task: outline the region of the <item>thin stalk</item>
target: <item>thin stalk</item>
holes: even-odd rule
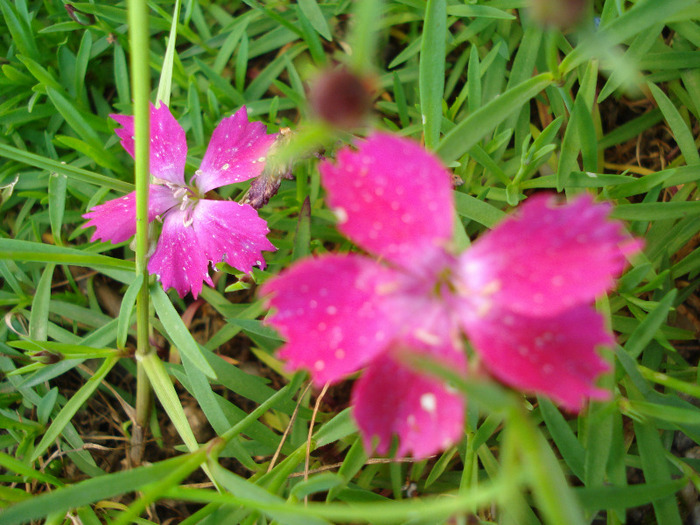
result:
[[[150,90],[148,8],[145,0],[128,0],[128,9],[132,91],[134,100],[135,174],[136,199],[136,273],[143,276],[143,283],[136,300],[137,323],[137,357],[144,357],[152,351],[149,342],[149,299],[147,262],[148,240],[149,138],[149,102]],[[152,392],[148,378],[140,363],[141,359],[137,359],[136,427],[132,437],[132,460],[138,464],[142,458],[145,429],[148,423],[152,401]]]
[[[521,459],[528,475],[535,501],[543,515],[545,524],[556,525],[565,523],[571,525],[585,525],[583,513],[567,482],[566,478],[551,448],[535,425],[522,407],[516,407],[510,411],[509,426],[510,436],[517,436],[517,443],[520,449]]]

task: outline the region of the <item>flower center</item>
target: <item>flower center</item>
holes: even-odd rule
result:
[[[197,191],[197,190],[190,187],[181,185],[162,179],[154,177],[154,183],[165,186],[171,190],[173,196],[179,203],[179,210],[185,212],[182,226],[187,227],[191,226],[194,220],[194,210],[201,196]]]
[[[185,212],[182,226],[187,227],[191,226],[194,220],[194,210],[199,199],[189,188],[184,187],[180,187],[177,191],[173,193],[176,199],[181,199],[180,210]]]
[[[461,266],[455,276],[452,282],[453,292],[460,300],[465,301],[470,305],[470,309],[475,313],[478,318],[483,318],[489,313],[493,305],[493,297],[501,288],[501,281],[494,278],[484,271],[484,267],[480,264],[472,261]]]

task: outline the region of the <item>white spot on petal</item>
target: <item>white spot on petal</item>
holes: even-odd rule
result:
[[[441,341],[440,337],[427,331],[423,329],[417,329],[415,333],[416,338],[425,343],[432,346],[437,346]]]
[[[337,219],[339,224],[341,224],[346,223],[348,219],[348,215],[345,209],[340,207],[334,209],[333,212],[335,215]]]
[[[431,414],[435,412],[437,407],[437,401],[436,396],[432,393],[426,393],[420,396],[420,404],[422,409]]]

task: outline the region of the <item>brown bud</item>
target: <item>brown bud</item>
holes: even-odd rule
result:
[[[269,151],[264,171],[252,181],[249,189],[245,198],[242,202],[249,204],[255,209],[259,209],[268,203],[270,199],[276,194],[281,184],[281,179],[292,179],[292,168],[291,163],[280,162],[275,154],[283,147],[289,143],[293,132],[288,128],[282,128],[276,142]]]
[[[263,173],[254,179],[251,183],[245,202],[251,205],[253,208],[258,209],[267,204],[272,196],[276,194],[281,184],[281,178],[272,173],[263,172]]]
[[[49,351],[43,350],[31,354],[31,357],[36,361],[43,364],[53,364],[57,363],[63,359],[63,355],[55,353]]]
[[[554,27],[565,30],[572,28],[577,25],[582,21],[589,9],[590,0],[530,0],[530,13],[532,18],[538,23],[543,26]]]
[[[315,81],[310,88],[309,99],[312,109],[318,117],[339,128],[354,128],[361,125],[366,115],[371,108],[373,90],[369,81],[358,76],[344,68],[339,68],[323,72]]]
[[[95,23],[95,18],[92,14],[87,14],[77,9],[71,4],[65,4],[64,6],[70,18],[81,25],[86,26],[91,25]]]

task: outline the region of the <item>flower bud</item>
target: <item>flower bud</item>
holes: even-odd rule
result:
[[[322,73],[315,81],[310,90],[309,99],[313,112],[321,119],[339,128],[354,128],[361,125],[371,106],[373,89],[368,79],[362,78],[343,68],[337,68]]]
[[[529,11],[532,18],[539,24],[543,26],[554,27],[564,30],[572,28],[580,23],[588,11],[590,0],[530,0],[530,6]]]
[[[65,4],[64,6],[70,18],[81,25],[86,26],[93,25],[95,22],[95,18],[92,14],[87,14],[77,9],[71,4]]]
[[[278,161],[275,153],[288,144],[291,138],[291,130],[288,128],[282,128],[276,141],[273,145],[270,150],[265,168],[262,173],[252,180],[250,187],[246,196],[242,202],[251,205],[255,210],[259,209],[268,203],[270,199],[276,194],[281,184],[282,179],[292,179],[292,168],[291,164]]]
[[[49,365],[57,363],[63,359],[63,356],[60,354],[52,352],[45,350],[43,350],[30,354],[33,360],[40,363],[44,364]]]

